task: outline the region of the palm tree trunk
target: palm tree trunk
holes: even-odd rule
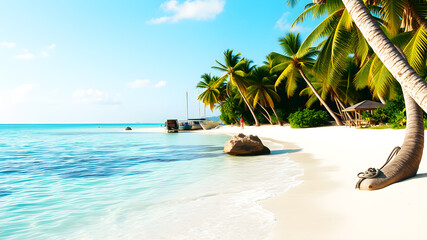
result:
[[[391,162],[384,167],[376,178],[369,179],[365,179],[361,182],[360,187],[361,190],[375,190],[383,188],[389,185],[402,180],[415,176],[417,172],[422,156],[424,144],[424,130],[423,113],[421,109],[413,99],[403,90],[405,101],[407,120],[406,132],[403,144],[399,152]]]
[[[267,110],[260,104],[258,105],[261,106],[262,109],[266,112],[268,116],[267,120],[269,121],[271,125],[274,125],[272,121],[271,117]]]
[[[272,123],[266,114],[261,111],[262,110],[257,109],[264,117],[265,118],[270,122],[271,125]]]
[[[271,108],[275,115],[278,123],[281,127],[282,125],[282,124],[278,117],[278,116],[274,108],[272,106]]]
[[[386,100],[380,95],[378,93],[378,97],[379,99],[382,104],[386,104]]]
[[[374,19],[364,4],[362,0],[342,0],[343,4],[344,4],[353,20],[362,33],[373,50],[393,76],[400,84],[402,86],[403,90],[407,92],[423,110],[427,112],[427,84],[415,71],[398,51],[391,41],[386,36]]]
[[[255,126],[260,126],[260,124],[254,113],[253,109],[252,108],[248,102],[239,85],[240,84],[236,84],[239,92],[243,99],[245,103],[248,107],[255,121]]]
[[[298,70],[301,75],[306,82],[307,84],[319,100],[326,109],[330,115],[334,118],[335,121],[338,126],[342,126],[343,125],[341,121],[335,114],[321,97],[309,80],[307,78],[302,70],[303,69],[298,68]]]
[[[341,119],[344,120],[346,125],[349,124],[349,125],[354,121],[348,112],[345,112],[343,111],[345,108],[343,104],[340,100],[335,93],[333,93],[333,97],[336,104],[337,108],[339,111]]]

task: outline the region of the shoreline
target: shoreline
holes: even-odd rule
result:
[[[357,173],[365,170],[369,167],[380,167],[394,147],[402,144],[405,130],[383,129],[359,129],[344,127],[325,127],[301,129],[295,129],[277,126],[245,127],[244,131],[236,127],[224,126],[211,132],[234,134],[239,132],[258,135],[262,139],[272,139],[286,144],[286,148],[298,147],[301,151],[289,153],[290,160],[296,162],[304,171],[304,175],[297,180],[304,180],[301,184],[273,197],[259,202],[266,209],[273,212],[276,218],[273,239],[337,239],[359,239],[367,236],[380,239],[424,239],[427,234],[427,230],[424,226],[424,217],[427,213],[427,193],[424,192],[427,187],[427,160],[422,161],[416,177],[398,183],[377,191],[361,191],[354,188],[357,181]],[[426,150],[424,156],[426,160]]]
[[[258,202],[264,209],[273,213],[276,220],[273,232],[273,239],[285,239],[306,240],[317,239],[332,240],[351,239],[358,240],[367,236],[382,239],[424,239],[427,234],[427,230],[424,226],[424,217],[427,213],[427,193],[424,192],[427,187],[427,160],[421,161],[417,176],[376,191],[362,191],[354,189],[358,179],[356,174],[370,167],[379,167],[383,165],[391,150],[396,146],[400,146],[403,142],[405,130],[383,129],[359,129],[333,126],[313,128],[293,129],[288,126],[283,127],[267,125],[259,127],[246,127],[242,130],[238,127],[224,126],[220,128],[203,131],[193,131],[204,134],[224,134],[233,135],[239,133],[258,135],[262,140],[272,140],[285,146],[285,150],[293,150],[287,154],[291,161],[296,163],[304,172],[303,176],[295,178],[304,182],[284,192]],[[427,158],[425,150],[422,158]]]
[[[330,180],[323,171],[318,159],[311,153],[304,152],[304,150],[294,143],[280,141],[273,139],[273,141],[283,144],[286,148],[291,150],[288,154],[290,160],[297,163],[299,168],[303,170],[304,174],[296,179],[301,181],[301,183],[290,189],[277,195],[259,202],[261,206],[275,214],[276,220],[273,233],[274,239],[300,239],[300,234],[307,230],[307,224],[311,231],[317,232],[316,239],[328,239],[328,230],[322,222],[314,223],[310,223],[312,216],[321,216],[329,215],[329,225],[333,219],[337,219],[338,215],[333,213],[328,212],[320,205],[312,202],[310,199],[314,199],[318,193],[327,190],[326,185],[335,183]],[[336,220],[332,224],[338,224]],[[283,207],[285,206],[293,206],[291,207]]]

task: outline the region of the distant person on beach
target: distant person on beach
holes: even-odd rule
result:
[[[240,119],[241,127],[241,129],[244,129],[244,120],[242,116]]]

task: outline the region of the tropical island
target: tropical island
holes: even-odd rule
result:
[[[280,0],[263,1],[199,0],[126,1],[4,1],[2,5],[0,49],[1,90],[0,94],[0,239],[224,239],[228,240],[267,239],[425,239],[427,235],[424,220],[426,213],[427,163],[424,145],[427,120],[427,0],[316,0],[312,1]],[[212,110],[204,118],[200,117],[201,104]],[[194,113],[198,107],[199,119]]]

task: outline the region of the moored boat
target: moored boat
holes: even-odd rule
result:
[[[204,118],[197,118],[193,119],[188,119],[188,124],[192,126],[191,130],[198,130],[202,129],[201,124],[202,123],[206,121],[206,119]]]
[[[214,122],[210,120],[206,120],[206,121],[200,123],[201,127],[205,130],[206,130],[217,127],[220,123],[220,121],[216,122]]]
[[[183,121],[179,123],[179,129],[182,130],[190,130],[192,129],[192,125],[188,124],[190,123],[186,121]]]
[[[171,133],[178,132],[179,127],[178,124],[178,120],[176,119],[169,119],[165,122],[165,126],[168,133]]]

